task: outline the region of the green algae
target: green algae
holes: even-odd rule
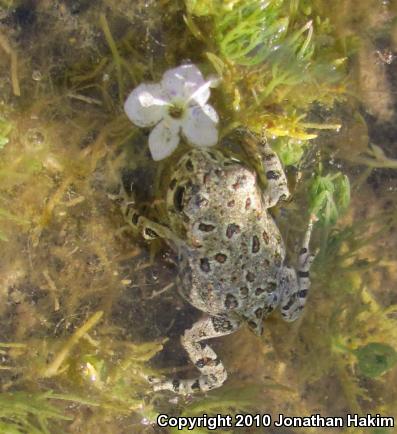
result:
[[[309,188],[309,209],[310,213],[315,215],[320,222],[326,226],[335,225],[339,219],[348,208],[350,201],[350,185],[348,177],[340,172],[332,174],[327,174],[325,177],[318,173],[313,179]]]
[[[339,414],[344,411],[394,413],[393,390],[387,391],[382,381],[396,379],[392,353],[397,346],[395,305],[384,289],[395,280],[396,258],[390,253],[383,257],[378,249],[397,222],[394,210],[362,216],[363,209],[371,209],[371,203],[359,195],[372,195],[365,182],[374,168],[394,168],[396,161],[377,145],[353,151],[355,136],[347,145],[337,133],[348,121],[340,106],[359,116],[360,107],[353,96],[354,80],[351,65],[364,36],[355,31],[343,31],[343,13],[335,17],[324,1],[219,1],[103,2],[94,7],[84,8],[84,2],[62,2],[57,9],[38,1],[31,17],[22,13],[29,2],[0,2],[7,44],[17,56],[17,76],[12,76],[8,55],[1,58],[0,159],[0,234],[4,254],[0,268],[1,355],[1,399],[9,405],[9,415],[0,412],[1,428],[7,432],[98,432],[149,432],[158,412],[191,415],[253,411],[279,414],[290,401],[290,414],[306,414],[319,408],[323,414]],[[226,149],[234,128],[246,127],[266,136],[287,167],[296,200],[285,206],[286,217],[275,212],[292,253],[311,211],[320,218],[313,246],[320,246],[314,269],[312,293],[303,320],[288,327],[277,318],[267,320],[263,340],[247,340],[229,352],[219,343],[233,382],[207,396],[171,403],[167,395],[153,393],[147,377],[167,375],[185,364],[177,338],[165,342],[170,328],[178,337],[189,324],[174,326],[181,318],[177,296],[166,289],[173,283],[175,271],[162,258],[169,253],[159,241],[146,245],[135,235],[119,231],[123,224],[117,204],[111,199],[124,168],[143,186],[138,205],[154,218],[162,219],[164,178],[178,155],[159,165],[151,162],[147,152],[147,137],[125,119],[121,106],[129,91],[143,81],[158,81],[164,71],[189,58],[207,74],[216,73],[223,79],[212,100],[221,116],[221,136]],[[233,151],[247,160],[256,159],[256,150],[243,145]],[[381,360],[369,348],[389,348]],[[368,167],[363,176],[356,176],[354,168]],[[239,353],[249,354],[243,362],[233,362]],[[336,170],[328,160],[337,158],[342,161]],[[329,400],[324,399],[331,381],[333,386]],[[15,93],[15,79],[20,85],[20,98]],[[159,359],[167,347],[169,360]],[[394,196],[385,194],[386,199],[395,205]],[[27,43],[33,34],[35,45]],[[170,355],[171,344],[178,349]]]
[[[383,344],[374,342],[366,345],[355,350],[355,354],[357,358],[359,370],[368,377],[375,378],[380,376],[394,367],[397,362],[397,354],[393,347]]]
[[[36,395],[19,392],[14,393],[4,393],[0,394],[0,426],[1,432],[13,434],[21,434],[25,433],[40,434],[46,434],[50,433],[50,420],[71,420],[71,418],[63,415],[61,411],[50,403],[51,393],[45,393]]]

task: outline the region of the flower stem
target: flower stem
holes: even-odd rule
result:
[[[122,80],[121,67],[122,60],[117,48],[116,44],[112,36],[105,14],[101,13],[100,16],[100,25],[104,34],[106,40],[112,53],[115,64],[116,71],[118,84],[119,94],[119,98],[121,105],[123,102],[124,89]]]

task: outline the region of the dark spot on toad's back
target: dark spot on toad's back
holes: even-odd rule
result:
[[[252,253],[257,253],[260,249],[260,245],[259,238],[255,235],[254,234],[252,241]]]
[[[210,264],[208,258],[201,258],[200,261],[200,267],[202,271],[206,272],[206,273],[210,271]]]
[[[227,258],[227,256],[225,254],[219,253],[215,255],[215,258],[217,262],[222,263],[226,262]]]
[[[233,223],[227,226],[226,233],[227,238],[231,239],[233,235],[239,233],[240,231],[240,227],[237,225]]]
[[[255,277],[256,277],[254,273],[250,272],[249,271],[246,275],[246,277],[247,281],[252,283],[255,279]]]
[[[269,236],[266,231],[263,231],[262,236],[262,237],[266,244],[269,244],[270,238],[269,240]]]
[[[200,223],[198,227],[199,230],[203,232],[210,232],[214,230],[215,228],[215,226],[210,224]]]
[[[238,176],[235,182],[232,186],[233,189],[236,190],[237,190],[244,185],[244,181],[247,179],[245,175],[241,175],[243,176]]]
[[[268,282],[266,287],[266,291],[269,293],[274,292],[277,288],[277,283],[275,282]]]
[[[257,289],[256,287],[255,294],[257,296],[258,296],[265,292],[265,289],[264,289],[260,287],[258,287]]]
[[[237,307],[238,307],[238,302],[235,296],[231,294],[227,294],[225,300],[225,307],[228,309],[233,309]]]
[[[248,287],[241,287],[240,289],[240,293],[242,297],[244,297],[248,296],[249,291]]]

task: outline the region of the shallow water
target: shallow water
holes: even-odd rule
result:
[[[251,14],[258,9],[258,1],[157,1],[70,0],[58,1],[0,0],[0,384],[0,433],[94,433],[99,429],[104,433],[172,433],[178,430],[155,425],[159,413],[175,416],[232,415],[242,413],[296,416],[344,417],[344,427],[327,428],[327,432],[392,433],[394,428],[346,427],[346,414],[396,416],[397,328],[395,283],[397,278],[396,237],[397,168],[396,131],[396,1],[337,1],[330,12],[327,1],[272,1],[255,20]],[[256,337],[244,326],[237,333],[212,341],[230,376],[221,389],[182,398],[166,392],[154,392],[144,376],[198,375],[180,345],[179,337],[201,314],[178,295],[175,285],[177,255],[161,240],[147,242],[125,225],[116,195],[121,179],[126,187],[140,185],[135,198],[140,210],[156,220],[167,223],[164,204],[165,190],[178,157],[189,147],[183,143],[169,159],[154,163],[147,147],[149,130],[137,129],[123,113],[123,104],[130,91],[142,82],[159,81],[164,71],[187,62],[197,63],[204,75],[219,74],[222,80],[209,99],[220,116],[220,148],[257,168],[256,149],[237,144],[233,130],[240,126],[265,135],[284,162],[293,199],[272,210],[294,263],[297,240],[301,239],[310,211],[318,215],[311,247],[319,250],[313,268],[311,290],[303,316],[294,323],[284,323],[277,312],[265,320],[263,337]],[[272,426],[229,428],[228,432],[273,433],[316,432],[326,428]],[[251,51],[241,55],[249,38],[260,38]],[[275,22],[279,31],[264,36]]]

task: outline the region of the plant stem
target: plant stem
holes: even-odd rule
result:
[[[47,378],[58,374],[61,365],[69,354],[73,346],[92,328],[99,322],[103,315],[103,311],[98,311],[89,318],[87,322],[77,329],[73,334],[68,340],[64,346],[56,356],[50,365],[46,368],[42,374],[42,376]]]
[[[112,36],[105,14],[101,13],[100,16],[100,24],[106,40],[112,53],[115,64],[116,71],[119,91],[119,99],[121,104],[123,103],[123,99],[124,91],[123,87],[121,69],[121,65],[122,61],[115,42]]]

